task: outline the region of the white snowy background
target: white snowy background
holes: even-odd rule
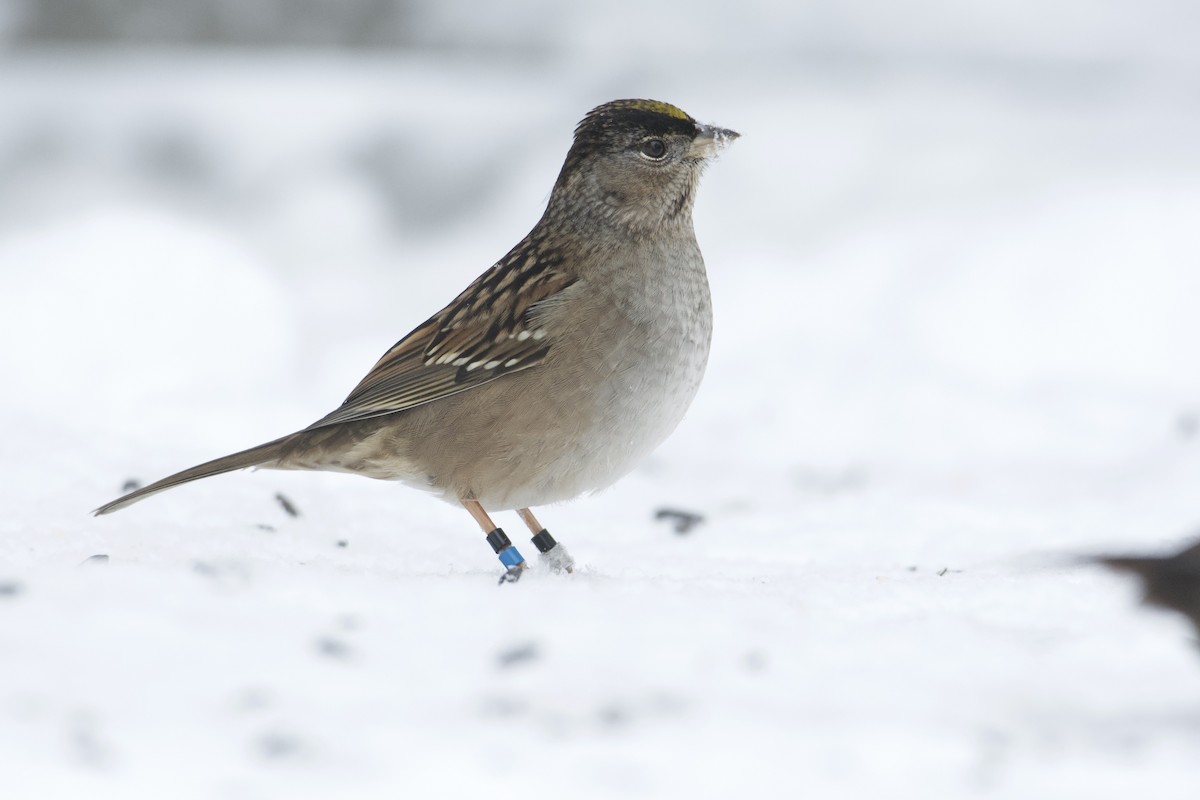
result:
[[[502,7],[410,2],[420,39],[410,48],[279,48],[32,42],[18,35],[36,3],[0,4],[0,250],[0,790],[6,798],[650,797],[663,798],[1194,798],[1200,795],[1200,652],[1183,618],[1137,608],[1134,584],[1074,560],[1080,553],[1174,550],[1200,525],[1200,11],[1187,2],[765,2],[566,5],[531,0]],[[144,481],[304,426],[336,406],[377,357],[522,237],[539,215],[579,117],[597,103],[624,96],[660,98],[744,135],[706,175],[695,215],[717,305],[714,349],[702,394],[672,440],[616,488],[540,514],[582,565],[571,577],[532,571],[517,585],[496,587],[499,566],[466,513],[410,490],[350,476],[256,472],[201,481],[100,520],[87,514],[133,479]],[[706,520],[684,536],[653,516],[661,506],[696,511]]]

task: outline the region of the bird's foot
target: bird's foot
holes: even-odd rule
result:
[[[507,583],[516,583],[521,577],[526,568],[526,564],[522,562],[509,567],[499,578],[498,585],[503,585]]]
[[[573,559],[567,551],[548,531],[543,528],[531,540],[539,552],[539,561],[551,571],[557,573],[572,573],[575,565]]]
[[[550,550],[539,554],[539,560],[541,564],[549,570],[555,573],[573,573],[575,565],[571,556],[561,544],[557,544]]]

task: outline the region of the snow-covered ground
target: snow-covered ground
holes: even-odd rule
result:
[[[1081,552],[1173,549],[1200,523],[1200,73],[1175,49],[1143,45],[1114,59],[804,58],[611,66],[593,53],[562,61],[323,55],[26,53],[0,62],[0,437],[0,784],[11,798],[601,797],[1194,798],[1200,786],[1200,658],[1184,620],[1135,608],[1131,583],[1072,561]],[[350,476],[254,472],[192,484],[105,519],[86,514],[123,487],[298,428],[331,410],[384,350],[509,248],[536,221],[578,118],[594,104],[620,96],[656,96],[744,134],[705,178],[695,220],[713,283],[718,322],[709,375],[691,414],[667,445],[615,489],[541,514],[583,567],[571,577],[531,572],[516,586],[496,587],[499,568],[467,514],[409,490]],[[661,506],[697,511],[706,521],[683,536],[653,516]]]

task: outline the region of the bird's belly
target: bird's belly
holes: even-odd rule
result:
[[[699,314],[656,320],[652,329],[632,329],[618,342],[600,333],[610,327],[582,333],[563,351],[574,354],[571,359],[548,359],[546,363],[437,402],[437,410],[416,408],[399,416],[411,418],[403,435],[378,442],[382,451],[393,451],[400,462],[420,464],[419,473],[398,474],[394,477],[436,492],[451,501],[470,496],[489,509],[524,508],[556,502],[607,487],[626,474],[668,436],[680,422],[698,390],[707,360],[710,328],[708,320]]]
[[[707,337],[700,336],[648,343],[595,362],[588,375],[574,366],[556,371],[551,363],[541,384],[543,403],[518,400],[509,412],[523,418],[524,424],[504,428],[530,431],[529,435],[498,441],[488,457],[512,466],[511,478],[481,482],[476,493],[487,508],[519,508],[557,502],[609,486],[629,472],[670,435],[684,416],[699,387],[707,358]],[[595,387],[585,395],[570,391],[572,387],[591,384]]]
[[[670,362],[654,366],[642,363],[619,371],[597,396],[584,425],[572,432],[570,445],[562,448],[557,465],[547,470],[543,484],[546,497],[539,499],[539,503],[554,502],[608,486],[632,470],[672,433],[684,416],[698,390],[704,369],[707,350],[683,352],[681,347]]]

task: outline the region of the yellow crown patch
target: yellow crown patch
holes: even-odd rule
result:
[[[652,100],[629,100],[625,101],[618,101],[612,105],[620,105],[630,109],[662,114],[678,120],[692,120],[689,115],[677,107],[665,102]]]

